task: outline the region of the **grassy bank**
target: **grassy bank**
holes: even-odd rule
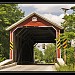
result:
[[[75,65],[73,64],[72,64],[65,66],[60,66],[58,69],[57,67],[57,71],[75,71]]]

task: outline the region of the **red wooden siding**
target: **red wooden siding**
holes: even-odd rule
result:
[[[38,26],[36,27],[41,26],[52,26],[56,28],[58,31],[59,29],[59,28],[48,22],[44,20],[36,15],[34,15],[32,16],[23,22],[19,24],[12,29],[13,31],[16,27],[25,26],[35,26],[33,27]],[[32,21],[32,17],[37,17],[37,21],[33,22],[35,21]]]
[[[57,52],[57,58],[60,58],[60,49],[58,49]]]

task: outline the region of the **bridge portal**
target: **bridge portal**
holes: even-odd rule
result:
[[[57,40],[55,40],[56,38],[60,39],[60,33],[63,33],[63,27],[54,23],[40,15],[36,13],[31,13],[29,16],[25,17],[12,25],[7,28],[8,29],[5,29],[10,31],[10,59],[14,59],[12,60],[16,62],[19,64],[33,64],[34,62],[34,57],[33,53],[34,55],[33,47],[35,43],[56,43],[56,58],[61,58],[61,51],[60,46],[58,49],[57,46]]]

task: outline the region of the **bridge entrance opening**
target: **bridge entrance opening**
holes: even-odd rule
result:
[[[37,64],[52,64],[56,63],[56,43],[36,43],[34,46],[34,63]]]
[[[33,48],[34,50],[34,45],[37,43],[56,43],[56,39],[55,41],[56,37],[56,30],[52,27],[25,27],[21,28],[17,28],[19,29],[15,30],[14,35],[13,39],[14,37],[13,44],[14,42],[13,46],[14,44],[13,55],[13,59],[16,63],[17,61],[17,64],[35,64],[34,57],[34,52]]]

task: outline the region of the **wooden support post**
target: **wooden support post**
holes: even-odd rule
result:
[[[66,51],[67,43],[67,39],[64,39],[63,42],[64,54],[64,60],[66,64]]]
[[[10,31],[10,59],[13,59],[13,32]]]
[[[66,49],[64,49],[64,61],[66,64]]]
[[[61,54],[60,43],[60,29],[57,33],[57,43],[56,41],[57,45],[57,58],[61,58]]]

